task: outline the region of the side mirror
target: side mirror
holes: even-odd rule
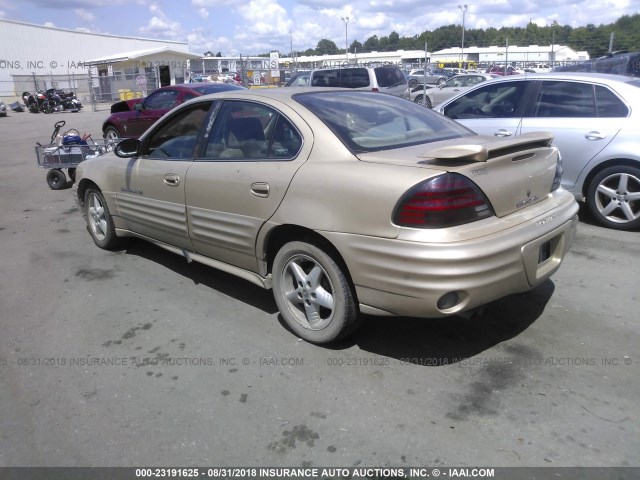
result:
[[[139,140],[130,138],[127,138],[120,141],[117,145],[114,150],[115,155],[122,158],[129,158],[139,156],[140,146],[141,144]]]
[[[144,110],[144,107],[142,103],[138,103],[134,104],[134,110],[136,111],[140,111]]]

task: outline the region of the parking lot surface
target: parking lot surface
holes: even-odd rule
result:
[[[66,127],[101,138],[100,127],[109,110],[93,112],[89,109],[78,113],[34,114],[12,112],[0,121],[0,164],[2,173],[0,231],[2,253],[0,283],[0,466],[503,466],[640,466],[640,405],[638,283],[640,267],[640,233],[608,230],[594,225],[582,214],[576,240],[559,272],[534,291],[493,302],[481,316],[471,319],[456,317],[436,320],[366,317],[364,325],[351,339],[324,348],[301,341],[283,327],[270,292],[217,270],[194,263],[138,240],[118,252],[101,251],[92,242],[69,189],[54,191],[47,187],[44,170],[36,168],[35,142],[48,143],[55,121],[66,120]]]

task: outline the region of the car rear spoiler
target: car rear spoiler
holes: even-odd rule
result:
[[[486,162],[490,159],[506,155],[537,148],[547,148],[551,146],[554,138],[553,134],[549,132],[532,132],[514,137],[501,137],[494,140],[490,137],[475,137],[479,138],[489,139],[481,143],[454,145],[441,148],[418,157],[430,160],[458,160],[481,162]]]

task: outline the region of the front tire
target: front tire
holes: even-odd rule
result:
[[[103,138],[106,140],[110,140],[119,139],[120,137],[120,133],[116,127],[112,126],[107,126],[104,131]]]
[[[123,242],[116,236],[114,223],[103,195],[99,190],[92,188],[88,188],[85,194],[84,202],[85,214],[88,230],[95,244],[99,247],[106,250],[110,250],[115,248]]]
[[[294,241],[284,245],[276,255],[273,266],[273,291],[275,300],[282,316],[289,327],[303,339],[312,343],[321,344],[332,342],[351,333],[357,324],[358,313],[350,282],[340,267],[332,257],[316,245],[299,241]]]
[[[590,210],[599,223],[609,228],[627,231],[640,228],[640,169],[632,166],[614,166],[606,168],[596,175],[589,185],[586,199]]]

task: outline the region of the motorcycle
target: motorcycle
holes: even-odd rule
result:
[[[23,92],[22,97],[24,103],[28,110],[32,113],[37,113],[42,112],[46,114],[54,112],[54,106],[50,103],[48,95],[44,92],[40,90],[38,90],[32,94],[28,92]]]
[[[68,110],[74,112],[79,111],[82,107],[81,103],[73,92],[65,92],[59,89],[51,88],[46,91],[50,105],[52,105],[55,110]]]

